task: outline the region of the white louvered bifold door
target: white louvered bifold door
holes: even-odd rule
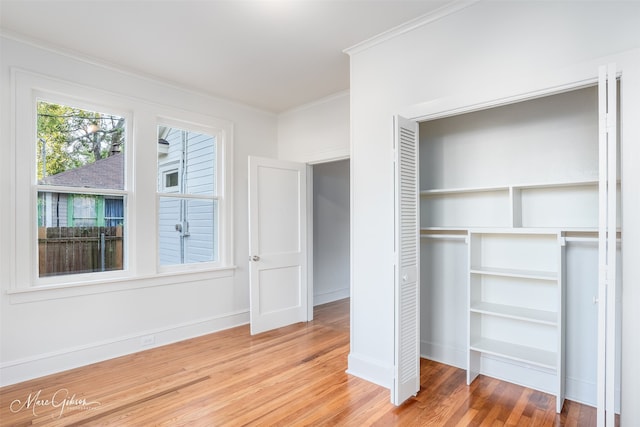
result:
[[[418,132],[418,123],[396,116],[394,121],[395,133],[394,143],[395,157],[394,165],[395,185],[395,285],[394,293],[395,301],[394,374],[394,382],[391,394],[392,404],[399,405],[419,391],[420,385],[419,354],[419,198],[418,185],[419,181]]]
[[[617,80],[615,64],[600,67],[599,74],[599,241],[598,351],[597,422],[598,427],[615,426],[615,372],[616,350],[615,340],[616,334],[616,263],[617,237]]]

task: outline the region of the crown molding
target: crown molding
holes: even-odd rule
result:
[[[454,1],[433,11],[418,17],[398,26],[392,28],[386,31],[353,46],[343,50],[343,52],[351,56],[355,55],[372,47],[428,24],[458,12],[481,1],[482,0],[454,0]]]

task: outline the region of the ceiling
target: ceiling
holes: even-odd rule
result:
[[[225,1],[149,0],[80,0],[72,1],[50,0],[0,0],[0,25],[4,33],[42,42],[47,46],[99,60],[128,71],[153,77],[194,90],[240,102],[277,113],[349,89],[349,59],[343,50],[412,19],[441,7],[452,0],[229,0]]]

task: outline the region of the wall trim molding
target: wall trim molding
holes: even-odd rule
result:
[[[338,290],[315,295],[313,297],[313,305],[316,306],[336,301],[348,298],[350,297],[350,290],[348,286],[345,288]]]
[[[0,367],[0,386],[6,386],[51,374],[88,365],[99,362],[170,344],[232,328],[249,323],[249,310],[242,310],[226,314],[174,325],[167,327],[138,332],[117,338],[69,348],[2,363]],[[143,337],[153,336],[153,344],[147,345],[142,344]]]
[[[446,346],[428,341],[420,340],[420,357],[440,363],[449,365],[466,370],[466,350],[457,348],[450,346]]]
[[[388,30],[342,51],[351,56],[366,50],[370,48],[418,28],[458,12],[482,0],[457,0],[430,12],[420,16]]]
[[[391,366],[384,365],[379,362],[351,352],[348,356],[348,367],[346,373],[363,379],[391,390],[393,383],[393,367]]]

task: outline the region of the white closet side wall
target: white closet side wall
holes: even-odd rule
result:
[[[314,274],[314,306],[349,297],[350,289],[350,271],[349,236],[350,224],[349,159],[339,161],[313,165],[313,200],[314,236],[313,240]]]

